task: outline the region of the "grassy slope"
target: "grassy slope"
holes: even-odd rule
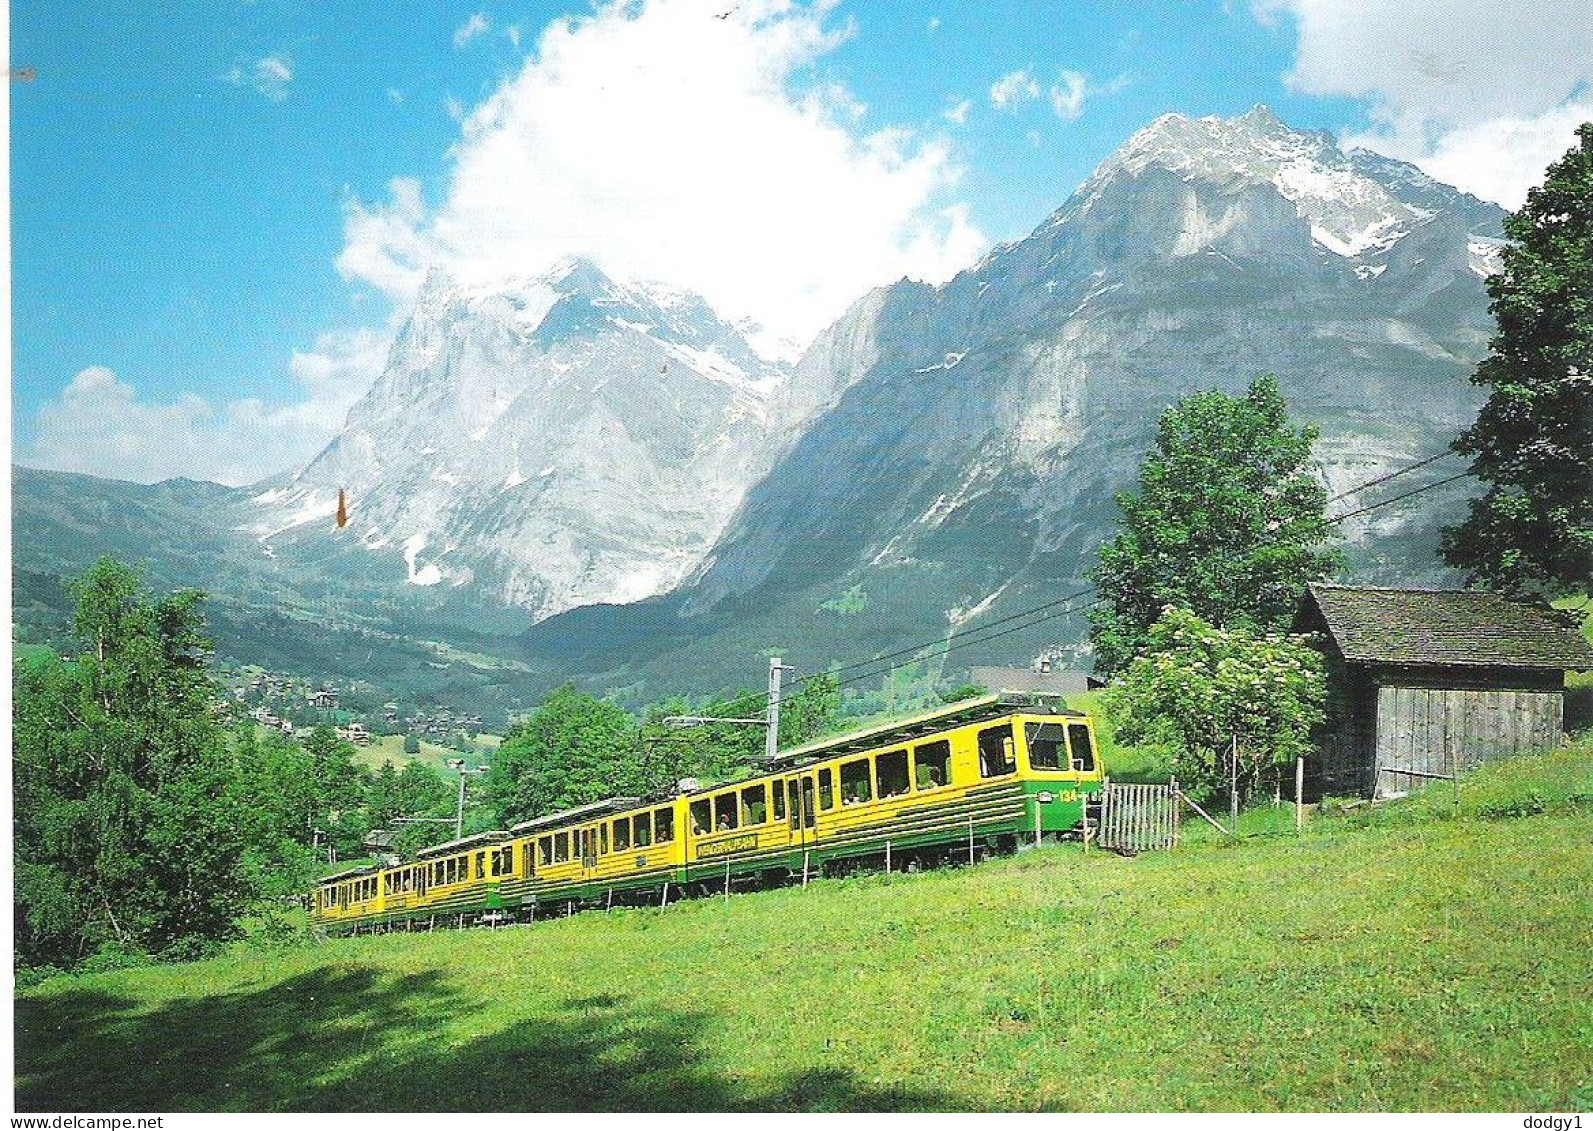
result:
[[[671,907],[594,913],[509,930],[366,938],[177,967],[56,979],[17,1001],[18,1101],[20,1109],[370,1109],[808,1108],[1373,1109],[1565,1110],[1593,1105],[1593,808],[1560,805],[1560,798],[1593,796],[1593,747],[1526,768],[1543,780],[1516,791],[1543,799],[1551,811],[1518,819],[1440,818],[1419,799],[1384,816],[1318,820],[1310,833],[1126,859],[1058,845],[978,867],[913,876],[870,876]],[[1503,787],[1497,774],[1468,792],[1464,812],[1497,811]]]
[[[451,776],[446,764],[451,760],[463,758],[472,766],[484,764],[489,760],[478,751],[485,749],[494,749],[501,740],[496,736],[480,735],[477,740],[478,753],[468,755],[422,738],[418,755],[405,753],[403,749],[404,735],[379,735],[374,737],[369,745],[355,748],[354,761],[371,769],[379,769],[383,762],[390,760],[399,771],[410,761],[423,761]]]

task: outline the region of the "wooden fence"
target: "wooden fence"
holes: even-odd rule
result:
[[[1176,846],[1178,839],[1178,796],[1175,784],[1130,784],[1107,781],[1101,792],[1101,814],[1095,840],[1103,848],[1132,853],[1169,849]]]

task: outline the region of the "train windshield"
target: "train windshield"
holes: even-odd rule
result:
[[[1051,722],[1042,723],[1030,722],[1025,724],[1025,734],[1031,769],[1067,770],[1067,748],[1065,742],[1063,724]]]

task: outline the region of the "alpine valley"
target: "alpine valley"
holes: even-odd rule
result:
[[[1118,519],[1113,493],[1132,485],[1160,414],[1177,396],[1203,387],[1239,392],[1260,372],[1275,373],[1295,419],[1315,425],[1330,495],[1445,448],[1480,403],[1468,379],[1492,332],[1483,280],[1498,264],[1503,211],[1397,162],[1291,129],[1261,107],[1233,120],[1165,115],[1137,133],[1033,232],[937,287],[904,280],[864,296],[799,356],[672,288],[618,282],[582,260],[493,287],[465,287],[433,272],[373,386],[326,449],[306,467],[244,490],[178,480],[149,486],[14,468],[14,613],[24,638],[58,631],[67,604],[62,582],[104,552],[147,562],[152,583],[206,588],[219,650],[232,660],[415,691],[490,710],[526,707],[565,679],[639,698],[757,684],[772,650],[808,671],[870,658],[1073,593]],[[1458,513],[1460,484],[1343,524],[1356,579],[1436,581],[1435,530]],[[934,661],[948,679],[968,663],[1025,661],[1043,651],[1076,656],[1086,624],[1077,610]],[[1455,473],[1457,460],[1336,502],[1338,514]],[[333,524],[339,489],[348,491],[350,525]]]

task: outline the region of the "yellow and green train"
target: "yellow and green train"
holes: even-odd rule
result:
[[[312,897],[312,919],[329,932],[494,923],[617,903],[668,902],[671,898],[879,865],[908,870],[943,861],[969,860],[1079,826],[1089,794],[1101,789],[1102,774],[1089,717],[1029,699],[987,696],[897,722],[826,739],[783,752],[755,777],[703,788],[687,780],[673,797],[611,799],[422,850],[413,861],[389,867],[368,866],[324,878]]]

